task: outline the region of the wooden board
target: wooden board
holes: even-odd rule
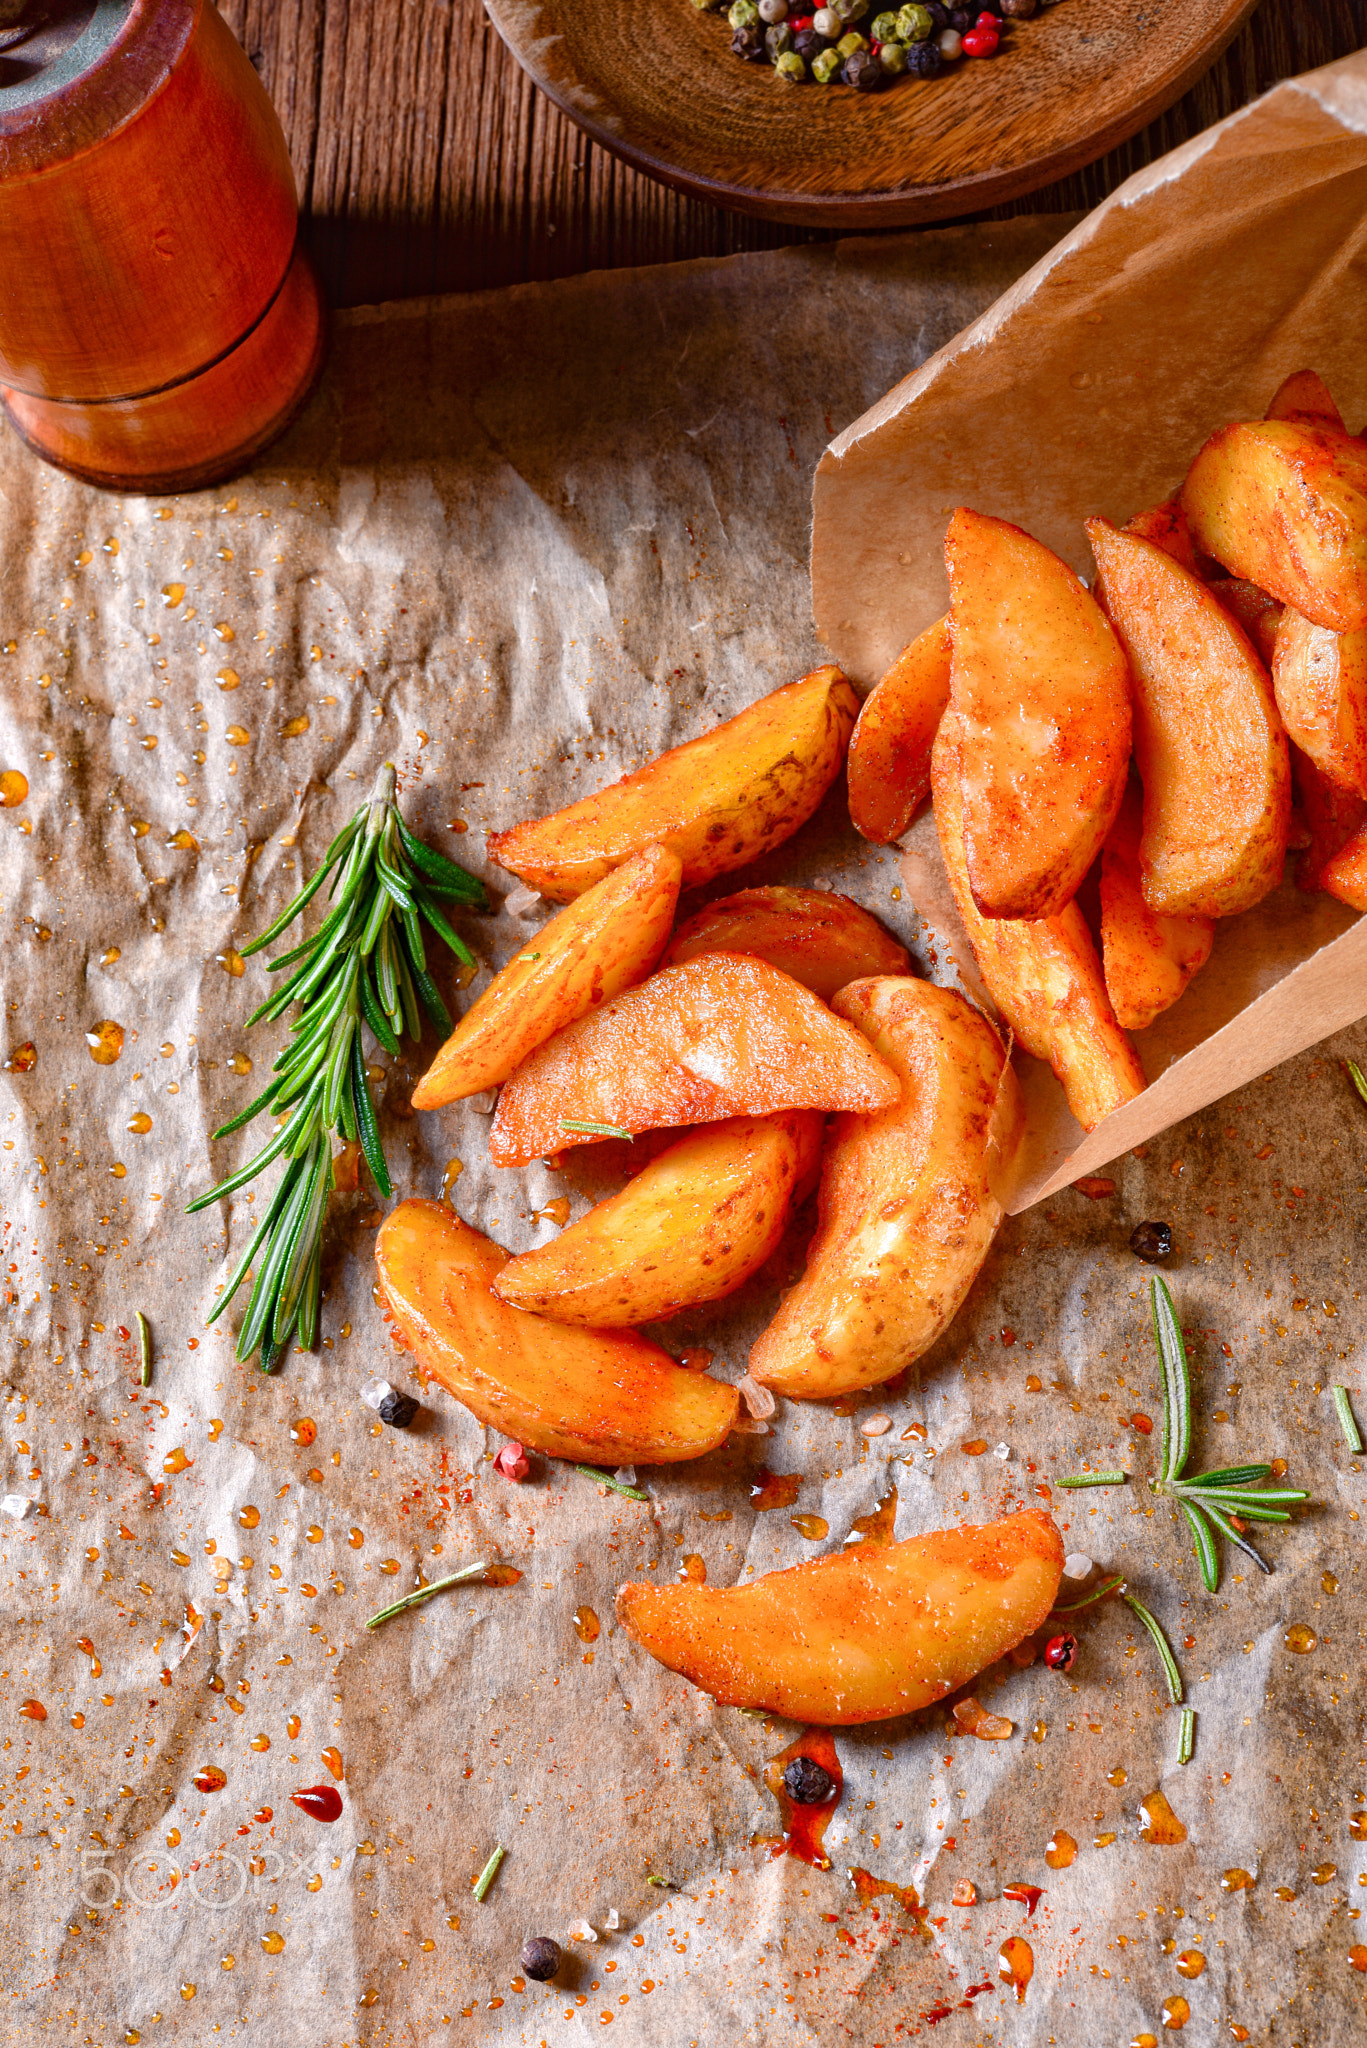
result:
[[[744,63],[732,54],[725,16],[700,11],[687,0],[652,0],[646,29],[640,9],[616,0],[485,0],[495,26],[530,76],[584,131],[638,169],[699,197],[742,211],[795,223],[837,228],[892,227],[943,217],[1026,193],[1089,162],[1163,111],[1213,62],[1251,11],[1254,0],[1059,0],[1026,22],[1013,23],[994,58],[955,62],[933,80],[903,79],[871,95],[841,86],[787,85],[766,65]]]
[[[281,114],[298,178],[306,240],[332,304],[347,305],[440,292],[486,289],[600,269],[709,257],[827,237],[828,230],[789,226],[724,210],[645,177],[593,142],[537,90],[495,33],[478,0],[222,0],[222,12],[249,52]],[[1263,0],[1223,55],[1168,113],[1094,163],[995,210],[1069,213],[1092,207],[1135,169],[1247,102],[1273,83],[1361,48],[1367,33],[1363,0]]]

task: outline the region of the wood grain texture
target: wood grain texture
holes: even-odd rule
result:
[[[333,304],[351,304],[567,276],[594,269],[722,255],[829,236],[749,218],[682,195],[631,170],[580,133],[532,84],[505,49],[475,0],[225,0],[221,9],[248,49],[281,114],[300,186],[307,240]],[[1348,54],[1367,44],[1367,0],[1264,0],[1215,66],[1171,110],[1097,162],[1024,198],[964,217],[979,218],[1091,208],[1134,170],[1241,106],[1278,80]]]

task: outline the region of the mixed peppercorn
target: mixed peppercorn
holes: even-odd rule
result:
[[[861,91],[873,91],[901,76],[931,78],[960,57],[981,58],[995,54],[1008,21],[1033,16],[1040,0],[984,0],[976,7],[950,7],[933,0],[872,13],[874,0],[833,0],[810,11],[803,0],[731,0],[725,15],[732,31],[731,50],[745,61],[771,64],[778,78],[793,85],[811,79],[822,84],[842,82]],[[723,0],[693,0],[699,9],[715,9]]]

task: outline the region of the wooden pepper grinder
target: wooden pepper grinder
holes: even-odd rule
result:
[[[210,0],[0,0],[0,398],[14,427],[40,455],[87,481],[117,489],[158,493],[208,484],[237,470],[282,430],[306,398],[321,362],[324,326],[318,284],[297,239],[297,195],[282,129],[255,71]]]

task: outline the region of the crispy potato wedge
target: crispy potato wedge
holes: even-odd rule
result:
[[[930,627],[906,647],[863,704],[850,745],[847,763],[848,798],[851,820],[863,837],[881,845],[897,841],[929,798],[930,755],[935,733],[950,696],[950,635],[947,615]]]
[[[1287,606],[1277,629],[1272,670],[1274,694],[1289,737],[1329,780],[1350,793],[1367,797],[1367,631],[1339,635],[1312,623]]]
[[[1208,588],[1157,547],[1098,518],[1085,523],[1098,565],[1097,588],[1130,657],[1135,681],[1135,755],[1144,788],[1144,821],[1140,853],[1144,900],[1159,914],[1229,915],[1250,908],[1276,886],[1282,874],[1289,825],[1290,785],[1287,743],[1266,672],[1244,632]]]
[[[960,508],[952,516],[944,543],[951,590],[951,704],[956,715],[967,868],[975,905],[987,917],[1044,918],[1056,915],[1070,901],[1110,830],[1124,790],[1131,744],[1130,680],[1124,653],[1107,618],[1071,569],[1043,545],[1007,522]]]
[[[860,704],[855,691],[836,667],[828,665],[763,697],[731,720],[663,755],[632,775],[551,815],[488,836],[489,857],[553,900],[570,901],[651,842],[667,845],[681,859],[685,887],[693,887],[742,866],[786,840],[811,816],[840,770]]]
[[[910,972],[909,955],[878,920],[842,893],[791,887],[766,887],[747,890],[709,904],[677,930],[661,964],[675,966],[704,953],[722,951],[762,958],[827,1001],[849,982],[875,973],[902,974]]]
[[[948,877],[986,987],[999,1011],[1027,1052],[1049,1063],[1064,1089],[1071,1112],[1085,1130],[1091,1130],[1110,1112],[1140,1093],[1147,1084],[1139,1058],[1113,1013],[1095,947],[1081,910],[1071,902],[1057,918],[1037,921],[984,919],[977,911],[968,884],[963,847],[962,803],[951,711],[942,724],[932,759],[932,790],[938,834]]]
[[[628,1583],[617,1593],[616,1614],[629,1635],[660,1662],[724,1704],[755,1708],[810,1725],[854,1725],[912,1713],[956,1691],[1045,1622],[1056,1598],[1064,1561],[1063,1540],[1050,1516],[1028,1509],[984,1526],[940,1530],[882,1547],[863,1544],[725,1589],[689,1581],[668,1585]]]
[[[1318,887],[1358,911],[1367,911],[1367,823],[1364,823],[1319,870]]]
[[[1253,644],[1269,671],[1274,659],[1277,630],[1285,609],[1281,602],[1259,587],[1240,578],[1226,577],[1220,579],[1213,593],[1226,611],[1230,612]]]
[[[898,1081],[858,1032],[794,980],[760,959],[717,952],[665,970],[580,1020],[539,1049],[503,1088],[490,1133],[490,1155],[497,1166],[516,1166],[592,1140],[595,1134],[565,1130],[566,1120],[638,1132],[665,1126],[714,1122],[739,1115],[768,1115],[797,1108],[876,1110],[897,1097]]]
[[[986,1256],[1004,1212],[992,1190],[1000,1152],[1014,1149],[1023,1116],[1016,1079],[994,1029],[960,994],[908,977],[880,977],[857,982],[838,995],[835,1008],[863,1031],[902,1084],[898,1102],[875,1115],[841,1115],[832,1120],[822,1162],[818,1226],[801,1280],[786,1294],[774,1319],[751,1349],[751,1376],[790,1398],[826,1398],[882,1383],[921,1357],[956,1315]]]
[[[657,845],[637,853],[543,926],[493,980],[461,1020],[411,1094],[414,1108],[424,1111],[500,1085],[540,1045],[565,1026],[650,973],[669,938],[683,870],[676,853]]]
[[[1126,1030],[1142,1030],[1174,1003],[1211,954],[1215,921],[1193,914],[1165,917],[1149,909],[1142,894],[1139,852],[1142,827],[1142,791],[1132,779],[1102,856],[1100,883],[1102,956],[1105,985],[1118,1023]]]
[[[1367,445],[1330,425],[1282,418],[1228,425],[1212,436],[1197,456],[1183,486],[1182,500],[1194,542],[1234,574],[1252,581],[1316,623],[1336,632],[1355,632],[1367,627]]]
[[[515,1306],[565,1322],[614,1327],[652,1321],[731,1293],[765,1262],[782,1238],[797,1178],[820,1145],[821,1114],[801,1109],[776,1117],[744,1117],[702,1126],[663,1151],[622,1189],[566,1228],[553,1242],[513,1258],[494,1279],[495,1292]]]
[[[1324,887],[1323,872],[1327,864],[1344,849],[1367,819],[1367,800],[1343,789],[1324,775],[1310,758],[1293,745],[1291,752],[1292,777],[1307,841],[1298,861],[1296,879],[1298,888],[1310,894]]]
[[[1186,516],[1179,497],[1173,497],[1154,507],[1133,516],[1124,527],[1125,532],[1135,534],[1161,548],[1193,575],[1201,576],[1205,573],[1192,541]],[[1218,567],[1204,557],[1207,567]]]
[[[492,1284],[507,1262],[507,1254],[440,1203],[408,1199],[386,1217],[375,1244],[380,1287],[401,1338],[419,1362],[482,1422],[550,1456],[611,1466],[627,1463],[669,1463],[696,1458],[722,1444],[736,1418],[739,1398],[734,1388],[676,1364],[663,1350],[633,1332],[588,1330],[545,1321],[499,1299]]]
[[[1287,377],[1274,395],[1265,415],[1268,420],[1287,420],[1327,425],[1346,432],[1342,416],[1324,381],[1312,370],[1302,370]]]

